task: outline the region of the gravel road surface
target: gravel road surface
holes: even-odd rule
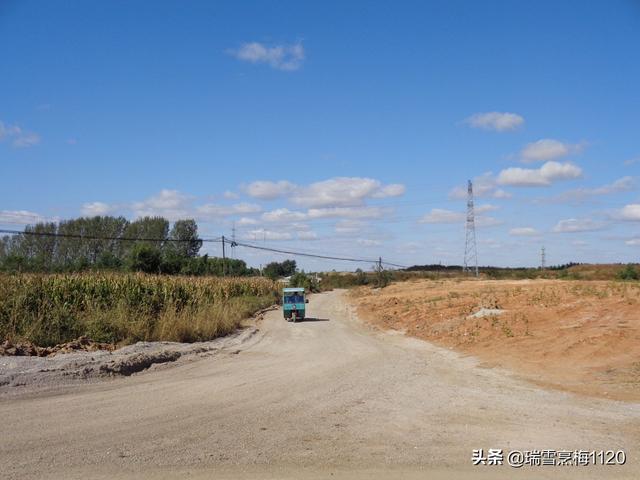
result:
[[[284,321],[279,310],[268,312],[258,326],[260,331],[213,355],[134,374],[49,390],[24,387],[19,394],[0,395],[0,468],[3,478],[274,478],[640,478],[640,404],[596,399],[561,392],[544,390],[503,371],[480,368],[474,359],[403,335],[380,332],[362,324],[344,298],[344,292],[337,291],[311,296],[308,321],[292,324]],[[625,450],[628,458],[625,466],[545,467],[471,466],[472,449]]]

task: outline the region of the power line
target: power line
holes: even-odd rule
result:
[[[290,250],[279,249],[270,247],[254,245],[252,244],[240,242],[235,242],[237,246],[253,249],[277,253],[299,256],[329,260],[344,261],[359,263],[379,263],[379,259],[352,258],[350,257],[343,257],[328,255],[324,255],[308,253]],[[382,262],[383,264],[400,268],[406,268],[406,266],[388,262]],[[231,243],[229,240],[225,239],[225,243]]]
[[[239,246],[247,248],[277,253],[321,259],[362,263],[379,263],[379,260],[359,258],[342,257],[340,256],[315,254],[290,250],[277,249],[271,247],[254,245],[247,243],[242,243],[230,240],[223,236],[214,238],[203,238],[197,239],[202,242],[213,243],[222,242],[223,248],[226,243],[234,247]],[[70,238],[84,240],[132,241],[161,242],[191,242],[194,240],[186,239],[154,238],[138,238],[88,235],[30,231],[22,231],[6,229],[0,229],[0,233],[19,235],[23,235],[45,237]],[[390,262],[382,262],[382,264],[399,268],[407,268],[406,266]]]

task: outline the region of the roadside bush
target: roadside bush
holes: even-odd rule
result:
[[[305,288],[306,291],[311,292],[315,292],[319,291],[318,285],[313,276],[307,275],[304,271],[300,271],[291,276],[289,282],[289,287],[298,287]]]
[[[617,278],[621,280],[640,280],[640,275],[636,269],[633,264],[629,264],[617,273]]]
[[[129,261],[129,266],[132,271],[138,271],[146,273],[160,273],[160,267],[162,263],[162,255],[159,249],[146,244],[135,244],[131,251]]]

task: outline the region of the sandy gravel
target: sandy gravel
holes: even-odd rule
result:
[[[0,416],[3,428],[0,437],[0,470],[4,478],[448,478],[639,478],[640,405],[544,390],[495,369],[480,368],[472,358],[463,358],[449,350],[398,334],[380,333],[362,325],[344,299],[344,292],[335,291],[312,297],[308,312],[315,319],[296,324],[284,322],[279,311],[269,312],[259,326],[260,331],[209,357],[190,356],[193,361],[172,362],[172,366],[86,384],[72,384],[50,391],[24,385],[18,393],[0,395]],[[540,467],[521,471],[506,467],[470,466],[473,448],[536,449],[625,449],[629,458],[625,467]]]

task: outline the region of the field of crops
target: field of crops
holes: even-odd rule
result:
[[[273,281],[263,278],[246,278],[188,277],[126,274],[86,273],[52,275],[38,274],[0,275],[0,340],[29,341],[42,346],[55,345],[85,335],[97,341],[124,344],[142,340],[197,341],[211,339],[228,333],[236,328],[242,320],[258,310],[274,303],[277,297],[278,285]]]

